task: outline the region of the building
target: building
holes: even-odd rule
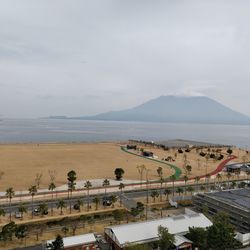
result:
[[[175,243],[176,249],[192,249],[192,242],[183,236],[189,231],[189,227],[200,227],[204,228],[208,227],[212,225],[211,221],[202,214],[194,212],[186,208],[186,213],[182,215],[170,217],[161,218],[161,219],[128,224],[115,226],[110,226],[105,228],[105,238],[110,245],[112,250],[120,250],[130,245],[137,244],[143,244],[150,243],[154,242],[158,240],[158,227],[162,226],[167,228],[169,233],[173,234],[175,237]]]
[[[244,233],[250,233],[250,188],[246,188],[244,189],[230,190],[218,192],[201,194],[197,194],[194,198],[194,204],[198,211],[202,211],[205,205],[206,206],[210,214],[215,214],[219,212],[224,212],[228,214],[231,222],[236,228],[239,232]]]
[[[68,237],[63,238],[64,248],[66,250],[92,250],[96,249],[97,243],[95,236],[93,233],[88,233],[90,234],[85,234],[76,236]],[[51,243],[54,240],[51,240],[47,242],[47,245]]]

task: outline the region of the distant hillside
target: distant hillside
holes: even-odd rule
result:
[[[149,101],[134,108],[120,111],[113,111],[100,114],[94,116],[80,117],[75,117],[74,119],[119,121],[134,121],[157,122],[187,123],[201,123],[224,124],[250,124],[250,117],[235,111],[221,104],[216,101],[204,96],[193,97],[171,96],[161,96],[157,98]]]

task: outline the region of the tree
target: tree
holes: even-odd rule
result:
[[[116,180],[121,180],[125,172],[122,168],[116,168],[114,172],[115,176],[116,176]]]
[[[61,230],[64,234],[65,238],[66,237],[68,232],[69,232],[69,228],[67,226],[63,226]]]
[[[221,174],[219,172],[216,176],[216,178],[218,182],[219,184],[222,178]]]
[[[228,147],[227,152],[229,155],[230,156],[233,152],[233,151],[230,147],[229,149]]]
[[[159,177],[162,177],[163,175],[163,168],[162,167],[158,167],[157,169],[157,173]]]
[[[225,250],[228,249],[235,249],[235,245],[236,243],[234,237],[235,237],[234,228],[229,222],[229,218],[226,214],[222,213],[219,213],[214,217],[213,221],[213,225],[208,228],[208,237],[207,235],[208,248],[215,249]]]
[[[69,194],[70,194],[70,198],[72,198],[73,190],[75,190],[75,188],[76,182],[75,182],[77,178],[76,173],[74,170],[72,170],[67,173],[68,187],[68,198],[69,198]],[[72,210],[71,202],[71,199],[68,200],[70,201],[70,214]]]
[[[165,189],[164,191],[164,195],[168,197],[166,199],[167,201],[170,194],[171,194],[171,190],[169,189]]]
[[[122,204],[122,194],[123,190],[125,187],[126,186],[122,183],[119,184],[120,196],[120,207]]]
[[[110,199],[111,199],[113,209],[115,204],[115,203],[117,200],[117,196],[115,195],[111,195]]]
[[[210,174],[206,174],[205,179],[206,177],[207,189],[208,191],[209,189],[209,187],[211,175]]]
[[[232,176],[231,173],[228,172],[226,176],[228,180],[228,186],[227,184],[228,188],[229,190],[230,184],[230,180]]]
[[[37,187],[34,185],[33,185],[29,188],[29,192],[32,198],[32,220],[34,216],[34,202],[33,202],[35,194],[37,193]]]
[[[7,241],[8,240],[12,241],[13,234],[15,233],[16,229],[17,225],[16,227],[15,221],[14,223],[13,221],[9,223],[2,227],[1,237],[3,241]]]
[[[80,199],[79,198],[76,202],[76,203],[79,208],[79,212],[81,212],[81,208],[83,205],[83,201]],[[89,208],[89,205],[88,206]]]
[[[66,204],[64,200],[59,200],[57,204],[57,209],[60,209],[60,213],[62,216],[63,212],[63,208],[67,207],[66,206]]]
[[[198,176],[195,177],[196,188],[196,192],[198,192],[198,186],[200,179],[200,177]]]
[[[106,196],[107,188],[110,184],[110,181],[107,179],[106,178],[103,182],[103,184],[102,184],[105,189],[105,198]],[[105,204],[106,204],[106,203],[105,202]],[[105,206],[106,208],[106,205]]]
[[[39,189],[41,182],[41,181],[43,174],[41,173],[36,173],[35,182],[36,185],[38,189]]]
[[[192,166],[191,165],[187,165],[185,166],[186,174],[189,175],[190,175],[192,170]]]
[[[137,166],[137,169],[139,173],[140,177],[140,183],[142,189],[142,184],[143,174],[145,170],[146,172],[146,168],[145,165],[141,165]]]
[[[52,194],[51,201],[52,199],[51,206],[51,215],[53,215],[53,197],[54,191],[56,188],[56,186],[54,182],[51,182],[49,185],[48,189],[51,191],[51,196]]]
[[[196,247],[200,250],[207,250],[207,230],[203,228],[197,228],[191,227],[193,228],[189,228],[189,231],[186,237],[193,242],[194,247]]]
[[[170,178],[170,179],[172,182],[172,196],[174,197],[175,190],[175,186],[174,185],[176,180],[176,176],[175,175],[171,175]]]
[[[0,217],[2,216],[6,216],[4,215],[6,214],[4,209],[0,207]],[[0,221],[1,223],[1,219]]]
[[[89,211],[89,205],[90,207],[89,202],[89,191],[92,186],[92,183],[90,181],[86,181],[84,185],[84,186],[87,190],[88,201],[87,202],[87,211]]]
[[[11,214],[12,216],[11,207],[11,203],[13,196],[14,198],[15,193],[13,188],[11,187],[7,189],[6,192],[6,196],[9,200],[9,209],[10,213],[9,211],[9,218],[11,222]]]
[[[141,202],[137,202],[137,206],[132,208],[131,207],[130,214],[135,217],[139,215],[139,214],[142,215],[144,211],[145,208],[143,203]]]
[[[160,193],[159,191],[160,197],[160,201],[162,201],[162,188],[164,180],[161,176],[160,181]]]
[[[188,180],[188,176],[186,175],[182,178],[184,179],[185,187],[185,196],[186,194],[186,190],[187,192],[186,188],[187,190],[186,185]]]
[[[18,225],[15,231],[15,235],[19,240],[20,238],[22,243],[23,241],[23,239],[27,237],[28,233],[28,227],[25,225],[20,225],[19,227]]]
[[[95,203],[95,209],[98,210],[98,206],[100,203],[100,198],[98,197],[94,197],[93,199],[93,203]]]
[[[159,197],[159,192],[157,190],[154,190],[151,192],[151,196],[153,199],[154,204],[156,199],[157,198]]]
[[[170,234],[168,231],[168,229],[162,226],[159,226],[158,229],[158,234],[159,240],[158,242],[160,250],[164,250],[171,249],[173,246],[175,242],[175,240],[174,235]]]
[[[176,191],[179,195],[179,196],[184,192],[183,188],[179,187],[178,187]]]
[[[124,220],[125,215],[123,210],[115,210],[114,212],[113,210],[113,214],[112,212],[115,221],[118,221],[119,225],[121,221]]]
[[[204,192],[206,190],[205,186],[202,185],[200,188],[200,190]]]
[[[23,219],[23,214],[26,213],[27,213],[27,208],[24,204],[20,204],[20,206],[18,208],[18,212],[22,213],[21,214],[21,218]]]
[[[42,216],[42,217],[46,214],[48,214],[48,207],[47,203],[43,202],[42,201],[39,205],[39,210]]]
[[[187,191],[191,193],[191,196],[193,194],[194,190],[195,189],[191,186],[188,186],[187,189]]]
[[[61,235],[57,235],[56,239],[47,245],[47,249],[50,250],[63,250],[64,248],[63,237],[62,239]]]

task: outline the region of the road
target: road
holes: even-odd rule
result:
[[[152,190],[158,190],[158,192],[162,194],[163,198],[164,196],[164,191],[166,187],[161,188],[152,186],[154,187],[149,187],[149,190],[145,189],[145,188],[133,190],[125,191],[122,192],[122,200],[126,205],[126,199],[132,199],[146,197],[147,195],[150,196]],[[89,197],[85,195],[84,196],[80,195],[75,195],[71,198],[70,199],[66,198],[63,199],[67,205],[68,207],[71,203],[71,207],[72,206],[77,203],[77,200],[81,199],[86,207],[87,204],[89,199],[90,204],[92,202],[93,198],[98,196],[101,200],[101,205],[102,203],[102,199],[105,197],[105,193],[99,193],[97,194],[91,194]],[[50,197],[50,199],[46,199],[42,201],[39,201],[35,200],[33,204],[33,208],[37,208],[42,202],[46,202],[48,205],[49,210],[51,207],[56,208],[59,200],[62,200],[54,197],[53,201]],[[186,187],[191,186],[195,189],[193,190],[199,190],[201,186],[205,186],[210,188],[215,186],[216,184],[218,188],[220,184],[221,187],[224,183],[227,185],[229,181],[221,181],[219,185],[217,183],[212,182],[208,184],[203,183],[195,184],[187,184]],[[11,212],[13,213],[17,211],[21,203],[19,202],[13,202],[11,206]],[[177,189],[181,187],[184,191],[186,185],[178,185],[176,184],[174,189],[175,193],[176,198],[180,195],[176,194]],[[1,206],[6,211],[4,212],[9,213],[10,212],[10,208],[8,203],[6,203]],[[32,203],[29,201],[24,203],[27,207],[30,212],[32,211]],[[119,200],[121,192],[120,191],[116,192],[108,192],[106,195],[107,196],[114,194],[118,196]],[[167,186],[168,189],[173,190],[172,185],[171,186]],[[243,179],[235,182],[242,182],[243,180],[247,181],[247,179]],[[132,206],[128,205],[128,208]],[[233,180],[229,182],[232,183]]]

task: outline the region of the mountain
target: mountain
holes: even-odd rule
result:
[[[221,104],[214,100],[204,96],[187,97],[179,96],[161,96],[157,98],[130,109],[119,111],[113,111],[99,114],[94,116],[82,117],[75,117],[75,119],[96,120],[128,121],[158,122],[187,123],[201,123],[224,124],[250,124],[250,117],[235,111]]]

